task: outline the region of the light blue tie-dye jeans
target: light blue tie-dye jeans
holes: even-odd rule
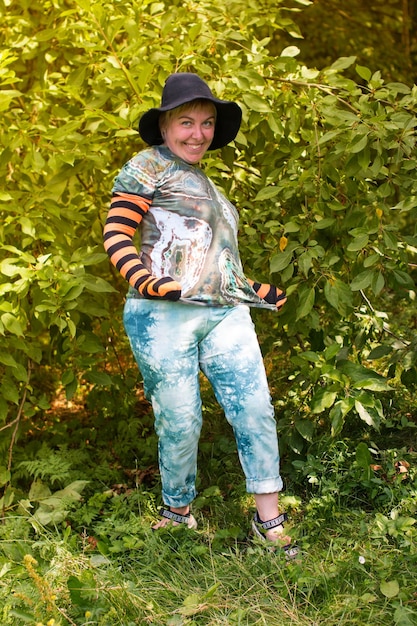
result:
[[[158,436],[159,463],[162,485],[162,494],[165,505],[179,507],[188,505],[196,497],[195,480],[196,476],[198,443],[202,424],[202,411],[199,380],[199,370],[203,372],[211,383],[217,399],[234,431],[239,457],[246,479],[246,492],[258,494],[279,492],[283,487],[279,471],[279,457],[276,424],[262,357],[253,323],[247,306],[242,304],[234,307],[213,307],[166,301],[129,298],[126,302],[124,312],[124,324],[136,360],[143,378],[146,397],[151,401],[155,418],[155,429]]]

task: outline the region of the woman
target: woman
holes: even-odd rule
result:
[[[169,524],[185,523],[189,528],[196,528],[196,522],[190,511],[190,504],[196,496],[197,447],[202,424],[199,370],[207,376],[234,432],[248,492],[253,493],[257,509],[252,524],[254,532],[263,539],[283,546],[287,555],[293,556],[297,550],[283,534],[284,515],[278,513],[278,492],[282,489],[275,418],[261,354],[249,311],[250,306],[277,309],[285,303],[285,294],[274,286],[257,283],[244,277],[237,244],[237,211],[198,166],[206,151],[220,148],[236,138],[241,122],[241,110],[237,103],[216,99],[206,83],[194,73],[175,73],[168,78],[163,90],[161,107],[148,110],[139,121],[139,133],[149,147],[133,157],[121,170],[114,182],[113,197],[104,232],[104,244],[111,261],[130,284],[124,311],[124,325],[143,378],[146,396],[151,401],[155,418],[164,508],[160,511],[161,519],[153,528],[157,529]],[[139,254],[131,239],[140,224],[141,247]]]

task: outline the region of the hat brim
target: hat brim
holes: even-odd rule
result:
[[[239,130],[241,124],[242,114],[240,107],[235,102],[221,100],[214,98],[203,98],[215,105],[217,111],[215,129],[213,140],[208,149],[209,150],[219,149],[234,140]],[[161,145],[163,141],[159,127],[159,118],[161,113],[170,110],[197,99],[194,97],[189,100],[182,98],[178,102],[165,107],[153,108],[144,113],[140,119],[138,128],[141,138],[149,145]]]

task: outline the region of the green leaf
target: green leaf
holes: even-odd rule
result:
[[[399,285],[413,289],[415,288],[415,284],[412,277],[408,274],[407,273],[400,270],[393,270],[392,274],[395,280]]]
[[[86,290],[90,291],[94,293],[115,293],[117,290],[107,281],[100,277],[88,275],[87,273],[84,277],[84,285]]]
[[[354,154],[358,153],[365,149],[368,143],[368,137],[365,133],[365,135],[356,135],[348,146],[347,150],[348,148],[349,153]]]
[[[262,113],[270,113],[271,109],[266,100],[260,96],[256,94],[252,93],[244,93],[243,96],[243,100],[249,109]]]
[[[376,360],[384,357],[392,353],[393,350],[392,346],[382,344],[378,346],[371,350],[367,357],[367,360]]]
[[[359,389],[366,389],[372,391],[380,392],[387,391],[391,390],[391,388],[386,381],[387,380],[372,378],[364,379],[356,381],[352,384],[352,388]]]
[[[358,75],[362,78],[368,82],[371,79],[372,73],[370,69],[361,65],[357,64],[355,67],[355,69]]]
[[[312,351],[303,351],[299,356],[299,357],[308,361],[309,362],[316,363],[320,361],[320,358],[318,354]]]
[[[42,500],[49,497],[51,495],[51,491],[47,485],[40,479],[36,479],[36,480],[32,482],[29,492],[28,497],[30,501],[35,502]]]
[[[309,288],[301,291],[299,298],[299,303],[297,309],[297,315],[296,319],[298,320],[303,318],[307,316],[311,311],[314,305],[315,299],[315,288]]]
[[[327,409],[331,407],[335,401],[337,397],[337,391],[331,390],[324,388],[320,388],[313,396],[310,406],[313,413],[320,413]]]
[[[296,419],[295,422],[295,426],[297,430],[304,439],[312,443],[315,430],[315,426],[310,420],[304,419]]]
[[[332,280],[327,280],[324,287],[324,294],[327,300],[341,315],[345,316],[353,307],[353,300],[351,288],[339,279],[334,279]]]
[[[19,402],[19,390],[17,386],[11,382],[10,379],[2,383],[0,390],[0,394],[4,399],[17,405]]]
[[[0,487],[2,487],[7,484],[10,480],[11,478],[11,474],[9,470],[4,467],[0,466]]]
[[[291,58],[296,56],[300,53],[300,49],[296,46],[288,46],[281,52],[280,56],[283,57],[291,57]]]
[[[334,225],[336,220],[333,218],[324,218],[322,219],[321,219],[315,223],[315,228],[319,230],[322,230]]]
[[[340,434],[344,424],[344,417],[343,413],[341,409],[341,401],[336,402],[329,413],[329,417],[331,422],[331,432],[332,438]]]
[[[8,313],[4,313],[0,318],[6,329],[11,333],[20,337],[24,335],[23,329],[21,324],[19,320],[17,319],[15,315]]]
[[[297,222],[291,221],[284,223],[283,230],[285,234],[299,232],[300,230],[300,226]]]
[[[86,80],[87,68],[86,66],[82,66],[77,68],[71,72],[68,76],[67,81],[67,85],[73,87],[80,88]]]
[[[28,381],[28,374],[27,370],[22,364],[18,363],[16,365],[11,372],[11,374],[15,380],[19,382],[23,382],[24,383]]]
[[[183,602],[183,606],[178,609],[179,613],[186,616],[192,616],[202,611],[201,607],[203,604],[201,596],[197,594],[191,594],[186,597]]]
[[[101,252],[89,252],[82,248],[74,252],[71,259],[71,263],[80,263],[84,267],[91,265],[97,265],[102,262],[108,259],[108,254]]]
[[[203,598],[206,600],[214,596],[216,592],[219,588],[221,586],[221,582],[216,582],[210,587],[208,589],[204,594]]]
[[[310,250],[307,250],[307,251],[301,254],[298,258],[298,265],[300,269],[300,270],[306,278],[307,278],[309,271],[312,267],[312,262],[315,257]]]
[[[287,441],[290,448],[297,454],[301,454],[305,446],[305,439],[300,434],[297,430],[293,430],[289,433]]]
[[[78,382],[76,377],[72,381],[68,382],[65,386],[65,395],[67,400],[71,400],[74,396],[78,386]]]
[[[330,67],[331,69],[336,70],[343,70],[348,68],[355,62],[356,58],[356,56],[350,56],[348,57],[341,57],[333,63]]]
[[[350,251],[356,252],[361,250],[366,247],[369,241],[369,235],[366,233],[354,238],[354,240],[347,246],[347,250]]]
[[[77,299],[84,289],[84,284],[78,280],[76,284],[70,283],[63,285],[60,290],[62,298],[66,302]]]
[[[86,374],[86,378],[91,382],[100,386],[111,386],[113,381],[110,375],[104,372],[95,371],[91,371]]]
[[[17,363],[16,361],[11,354],[0,352],[0,363],[9,367],[17,367]]]
[[[90,354],[94,354],[99,353],[104,351],[104,347],[98,336],[91,332],[86,332],[78,337],[78,343],[79,349],[83,352]]]
[[[77,607],[82,609],[86,609],[90,606],[89,591],[89,586],[84,584],[80,579],[73,575],[70,575],[67,580],[67,586],[70,594],[71,602]],[[83,591],[86,597],[83,597]]]
[[[20,621],[15,623],[24,623],[33,624],[35,618],[33,613],[31,613],[18,609],[12,609],[9,613],[10,617],[15,617]]]
[[[371,454],[367,445],[362,441],[356,448],[356,462],[357,466],[361,469],[361,478],[366,480],[370,480],[371,476],[371,467],[372,459]]]
[[[89,485],[89,480],[75,480],[63,489],[54,493],[55,497],[60,497],[65,498],[69,497],[79,502],[79,497],[82,492],[85,488],[88,483]]]
[[[326,347],[326,348],[324,352],[324,356],[326,361],[332,361],[336,355],[340,354],[341,346],[336,342],[335,342]]]
[[[63,372],[61,379],[62,384],[65,386],[71,383],[72,383],[75,378],[74,372],[71,370],[67,370]]]
[[[398,248],[398,241],[395,235],[391,232],[385,229],[383,232],[383,237],[385,245],[389,250],[397,250]]]
[[[355,400],[355,408],[358,414],[362,421],[371,426],[377,430],[379,429],[380,421],[380,415],[378,409],[375,407],[369,406],[365,407],[359,400]]]
[[[268,199],[275,197],[279,194],[280,191],[278,187],[272,186],[268,186],[270,187],[265,187],[259,191],[255,197],[255,201],[260,201]]]
[[[337,367],[355,383],[370,379],[386,383],[386,378],[385,378],[377,372],[358,363],[353,362],[348,360],[338,360]]]
[[[381,582],[380,586],[380,590],[383,595],[387,598],[391,598],[396,597],[399,593],[400,589],[399,584],[397,580],[392,580],[390,581],[385,581]]]
[[[1,389],[0,392],[0,423],[4,422],[7,418],[9,410],[9,407],[7,402],[5,398],[3,398],[1,394]]]
[[[0,108],[0,112],[5,111],[9,108],[10,105],[13,100],[22,96],[23,94],[20,92],[16,90],[2,90],[1,93]]]
[[[365,289],[370,285],[374,274],[373,270],[368,269],[363,271],[353,278],[352,282],[350,284],[352,291],[357,291]]]
[[[377,263],[381,260],[381,256],[378,254],[371,254],[367,257],[366,257],[363,263],[363,266],[366,267],[371,267],[371,266],[376,264]]]
[[[346,416],[354,406],[354,398],[348,397],[338,401],[334,404],[329,413],[329,417],[331,421],[331,433],[333,437],[337,436],[342,430],[344,424],[344,420]]]
[[[271,258],[270,267],[270,273],[277,273],[285,269],[291,262],[293,254],[293,250],[288,248],[281,252],[275,255]]]
[[[200,33],[202,28],[202,22],[198,22],[195,24],[189,29],[188,34],[190,41],[194,41]]]
[[[364,442],[360,442],[356,448],[356,461],[359,466],[367,470],[370,470],[370,466],[372,462],[372,458],[368,446]]]

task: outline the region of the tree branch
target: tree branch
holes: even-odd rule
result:
[[[8,457],[8,469],[10,472],[12,461],[12,457],[13,449],[17,433],[20,423],[21,418],[23,414],[23,410],[27,395],[27,392],[31,375],[32,367],[32,363],[30,360],[28,363],[28,378],[25,386],[23,395],[19,405],[18,412],[16,419],[6,426],[10,427],[15,424],[9,448]]]

